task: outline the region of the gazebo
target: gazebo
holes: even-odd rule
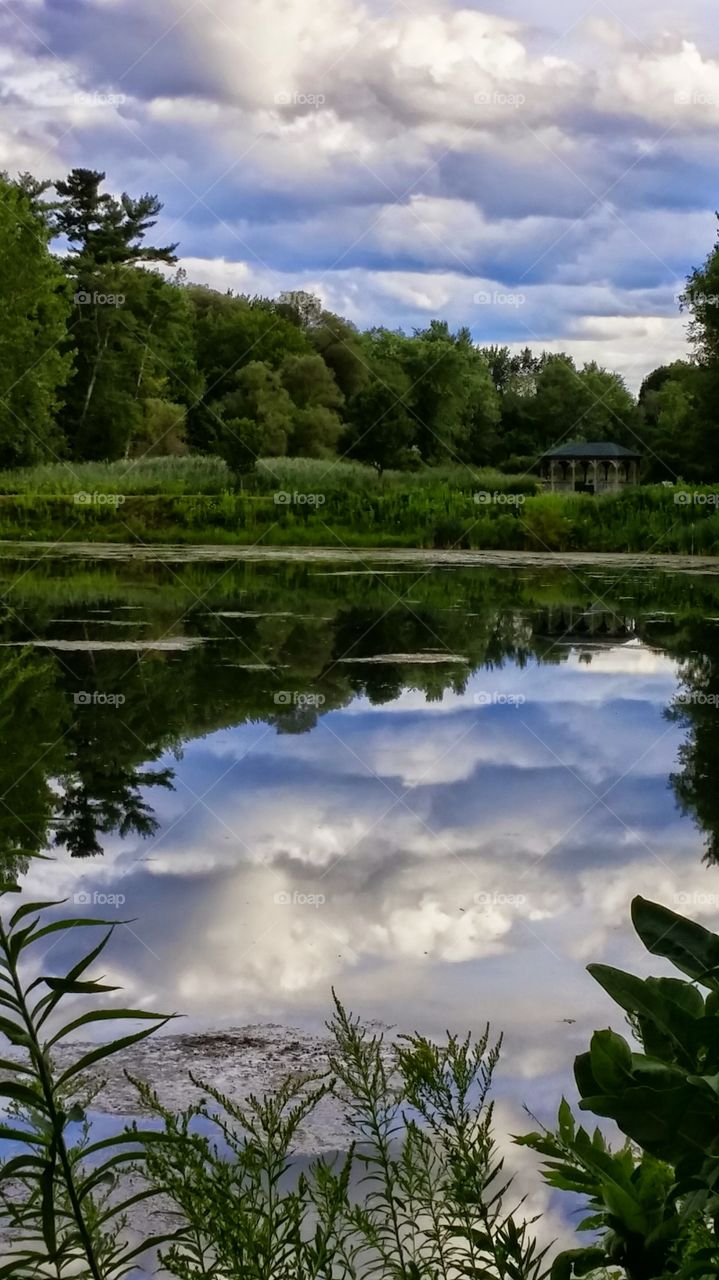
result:
[[[617,491],[638,483],[641,454],[611,442],[575,442],[555,447],[541,455],[539,462],[543,488],[553,492],[587,492],[596,494]]]

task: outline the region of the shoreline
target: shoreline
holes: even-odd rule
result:
[[[197,560],[305,560],[339,562],[363,562],[410,563],[455,566],[529,566],[566,568],[602,565],[621,567],[719,573],[719,555],[688,555],[681,553],[574,551],[540,551],[477,549],[432,549],[412,547],[265,545],[193,543],[133,543],[90,541],[63,541],[0,539],[0,557],[13,558],[8,552],[42,551],[37,560],[68,557],[124,560],[129,559],[186,562]]]

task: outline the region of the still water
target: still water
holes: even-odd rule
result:
[[[714,926],[719,923],[719,757],[719,576],[602,566],[472,565],[380,559],[245,555],[213,561],[210,553],[80,555],[18,548],[1,558],[0,695],[0,831],[5,855],[32,896],[63,897],[111,918],[133,921],[117,928],[108,975],[124,987],[123,1003],[185,1013],[187,1032],[269,1022],[318,1032],[329,1012],[331,987],[357,1014],[411,1031],[479,1030],[488,1019],[505,1037],[499,1093],[549,1119],[593,1028],[622,1019],[584,969],[591,960],[655,972],[631,934],[629,900],[639,892]],[[62,940],[51,955],[59,973],[72,957]],[[26,854],[41,850],[54,860],[32,862]]]

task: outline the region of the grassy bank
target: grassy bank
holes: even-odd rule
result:
[[[233,491],[224,464],[214,458],[152,459],[142,463],[59,465],[0,475],[0,535],[1,539],[183,543],[396,547],[719,554],[718,492],[649,486],[600,497],[538,493],[535,479],[461,467],[378,475],[360,464],[284,458],[263,460],[242,492]]]

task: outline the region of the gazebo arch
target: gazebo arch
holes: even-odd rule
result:
[[[642,454],[611,442],[573,442],[549,450],[540,456],[539,463],[543,487],[552,492],[588,492],[596,494],[618,491],[639,483],[639,472]]]

